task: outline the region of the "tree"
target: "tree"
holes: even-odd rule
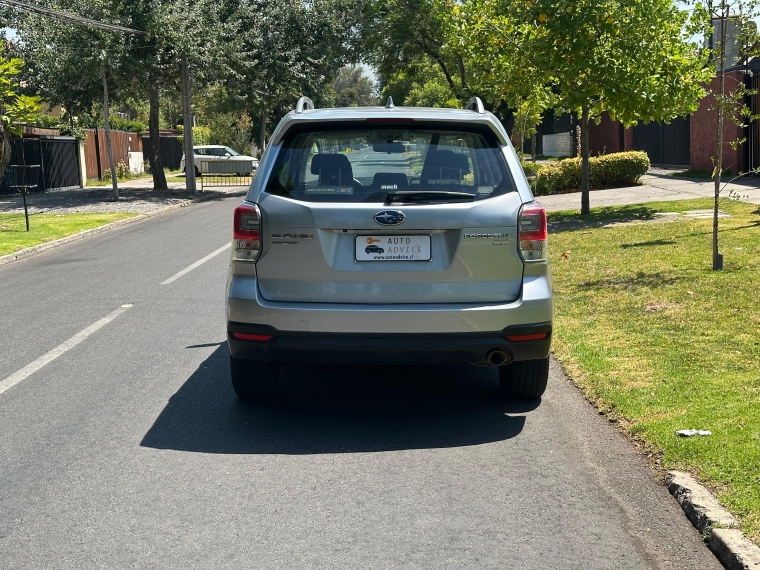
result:
[[[75,25],[67,22],[47,19],[31,14],[18,15],[14,23],[19,35],[18,49],[31,63],[24,77],[27,88],[36,91],[53,104],[61,104],[69,117],[88,115],[107,90],[109,101],[123,102],[133,98],[149,100],[149,130],[151,145],[147,153],[156,190],[165,190],[167,186],[159,153],[159,106],[161,89],[176,90],[180,75],[180,61],[183,55],[188,58],[197,82],[202,85],[229,71],[224,64],[224,50],[229,42],[219,23],[221,18],[228,15],[236,6],[235,2],[202,0],[138,0],[131,2],[117,2],[113,0],[66,0],[55,5],[71,14],[83,14],[102,21],[130,26],[148,32],[145,36],[132,37]],[[116,194],[116,177],[112,174]],[[227,29],[229,35],[235,31]]]
[[[352,4],[337,0],[242,0],[231,21],[233,26],[239,30],[235,38],[234,75],[228,86],[244,100],[251,115],[257,117],[260,133],[259,148],[264,152],[268,117],[276,119],[293,106],[300,96],[306,95],[313,99],[316,105],[332,104],[333,98],[329,85],[342,66],[353,59]]]
[[[716,153],[713,159],[714,167],[713,173],[714,191],[712,234],[712,270],[719,270],[723,269],[723,257],[719,252],[719,210],[723,164],[723,148],[726,143],[735,148],[745,140],[743,139],[725,142],[723,136],[724,121],[728,120],[742,127],[746,119],[758,119],[745,104],[745,97],[756,93],[746,89],[743,83],[735,83],[730,90],[726,93],[726,70],[740,62],[736,59],[729,61],[729,40],[739,49],[732,56],[748,57],[758,51],[759,40],[756,25],[753,20],[758,14],[758,5],[757,1],[733,0],[708,0],[706,7],[706,14],[714,28],[709,25],[708,30],[713,38],[712,52],[717,69],[717,75],[719,80],[717,89],[710,89],[715,99],[717,115],[716,128]],[[734,37],[729,38],[729,33]]]
[[[576,111],[580,114],[582,159],[582,214],[589,214],[589,120],[599,120],[604,111],[628,127],[639,121],[664,121],[693,112],[705,93],[703,83],[710,75],[705,65],[707,57],[689,40],[699,29],[699,23],[668,0],[538,0],[505,4],[498,0],[471,0],[458,12],[475,14],[470,18],[458,21],[465,35],[479,40],[466,42],[471,51],[468,60],[476,58],[488,63],[492,71],[483,70],[500,94],[509,101],[511,95],[523,97],[533,85],[550,87],[555,96],[555,106],[563,110]]]
[[[46,81],[56,85],[63,93],[72,89],[59,79],[65,77],[76,84],[80,84],[80,79],[72,76],[72,70],[81,71],[81,88],[74,87],[74,91],[84,92],[93,97],[96,91],[94,85],[96,80],[102,86],[104,126],[108,159],[112,178],[113,200],[119,197],[115,166],[112,152],[108,117],[109,107],[108,72],[118,66],[120,58],[124,54],[122,37],[117,33],[100,29],[105,17],[112,15],[107,0],[88,2],[86,6],[80,5],[80,0],[73,0],[65,6],[67,10],[48,15],[24,14],[19,17],[17,28],[21,37],[20,48],[27,53],[30,59],[47,71],[57,70],[60,74],[56,77],[27,75],[28,85],[44,94],[46,90]],[[70,15],[86,13],[90,16],[90,23],[72,23]],[[67,60],[71,68],[61,68],[60,60]],[[57,103],[56,94],[50,93],[50,100]],[[65,47],[60,54],[56,52],[62,42]]]
[[[466,100],[471,93],[462,53],[456,49],[451,49],[446,40],[446,34],[452,6],[442,0],[367,0],[363,3],[358,27],[367,60],[377,68],[381,77],[388,78],[422,62],[429,62],[438,67],[446,83],[457,99]]]
[[[378,101],[377,97],[375,93],[376,87],[374,83],[364,72],[361,66],[355,65],[350,65],[342,67],[339,71],[336,78],[333,83],[333,88],[335,92],[335,107],[361,106],[376,105]]]
[[[9,133],[20,137],[22,129],[21,123],[32,121],[39,109],[39,98],[19,93],[19,84],[18,77],[23,67],[23,62],[20,58],[9,57],[3,48],[0,52],[0,115],[1,119],[0,124],[0,180],[7,167],[11,157],[11,150],[9,138]]]

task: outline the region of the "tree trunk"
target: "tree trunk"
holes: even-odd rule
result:
[[[589,108],[585,104],[582,108],[581,127],[581,147],[582,169],[581,191],[582,195],[581,200],[581,214],[586,215],[590,214],[590,199],[589,192],[590,188],[589,139]]]
[[[119,193],[115,166],[113,156],[110,133],[109,118],[109,111],[108,92],[105,69],[105,64],[101,60],[101,72],[104,94],[104,104],[103,108],[104,120],[104,129],[106,141],[106,146],[112,182],[112,193],[114,201],[119,199]]]
[[[537,149],[537,133],[533,133],[531,137],[531,152],[532,160],[535,164],[536,159]]]
[[[167,191],[168,187],[163,168],[160,151],[159,112],[159,92],[158,83],[155,79],[151,78],[149,100],[150,104],[149,117],[149,127],[150,147],[148,155],[155,191]]]
[[[719,50],[719,74],[720,80],[717,104],[717,115],[716,152],[713,176],[714,182],[714,194],[712,236],[712,270],[719,270],[723,269],[722,257],[719,252],[719,221],[718,217],[720,196],[720,190],[722,171],[723,130],[724,114],[725,72],[725,54],[728,11],[725,0],[721,1],[721,34]]]
[[[259,158],[263,157],[263,154],[265,150],[266,140],[266,110],[262,109],[260,113],[260,120],[261,124],[260,133],[260,141],[259,145],[260,149],[260,156]]]
[[[465,91],[468,87],[466,80],[466,76],[465,72],[463,59],[461,54],[457,53],[456,56],[459,70],[461,87]]]
[[[1,179],[11,159],[11,149],[8,134],[1,120],[0,121],[0,179]],[[0,113],[5,114],[4,109],[0,109]]]
[[[186,191],[192,194],[196,194],[196,183],[193,141],[192,116],[190,95],[188,63],[186,57],[182,57],[181,64],[181,72],[183,115],[184,143],[185,165]]]

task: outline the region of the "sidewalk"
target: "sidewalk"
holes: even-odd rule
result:
[[[591,207],[626,205],[659,201],[673,201],[709,197],[714,196],[714,184],[712,180],[678,178],[667,175],[668,170],[652,168],[641,180],[643,185],[620,188],[590,191]],[[725,186],[720,196],[727,197],[732,190],[741,196],[743,201],[760,205],[760,178],[749,177]],[[580,210],[581,192],[575,193],[536,197],[538,201],[549,211]]]
[[[129,212],[146,214],[208,194],[220,195],[243,195],[249,186],[215,187],[203,192],[199,192],[194,195],[184,192],[185,180],[168,182],[170,192],[154,192],[151,178],[145,178],[120,184],[119,188],[120,198],[118,202],[112,201],[111,186],[97,186],[71,190],[54,191],[28,194],[27,201],[30,214],[112,213]],[[23,213],[23,201],[20,195],[0,197],[0,214],[14,214]]]

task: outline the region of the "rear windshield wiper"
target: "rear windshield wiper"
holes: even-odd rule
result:
[[[386,203],[423,203],[427,202],[468,201],[475,199],[475,195],[470,193],[449,191],[400,191],[396,192],[391,192],[387,194],[385,199]]]

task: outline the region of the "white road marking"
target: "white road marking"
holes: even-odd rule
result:
[[[231,246],[231,243],[228,243],[206,256],[187,267],[161,283],[159,285],[166,285],[171,283],[178,279],[187,273],[198,267],[207,261],[226,250]]]
[[[94,333],[112,321],[133,306],[132,304],[125,304],[81,331],[15,373],[0,382],[0,395],[16,385],[55,359],[80,343]]]

